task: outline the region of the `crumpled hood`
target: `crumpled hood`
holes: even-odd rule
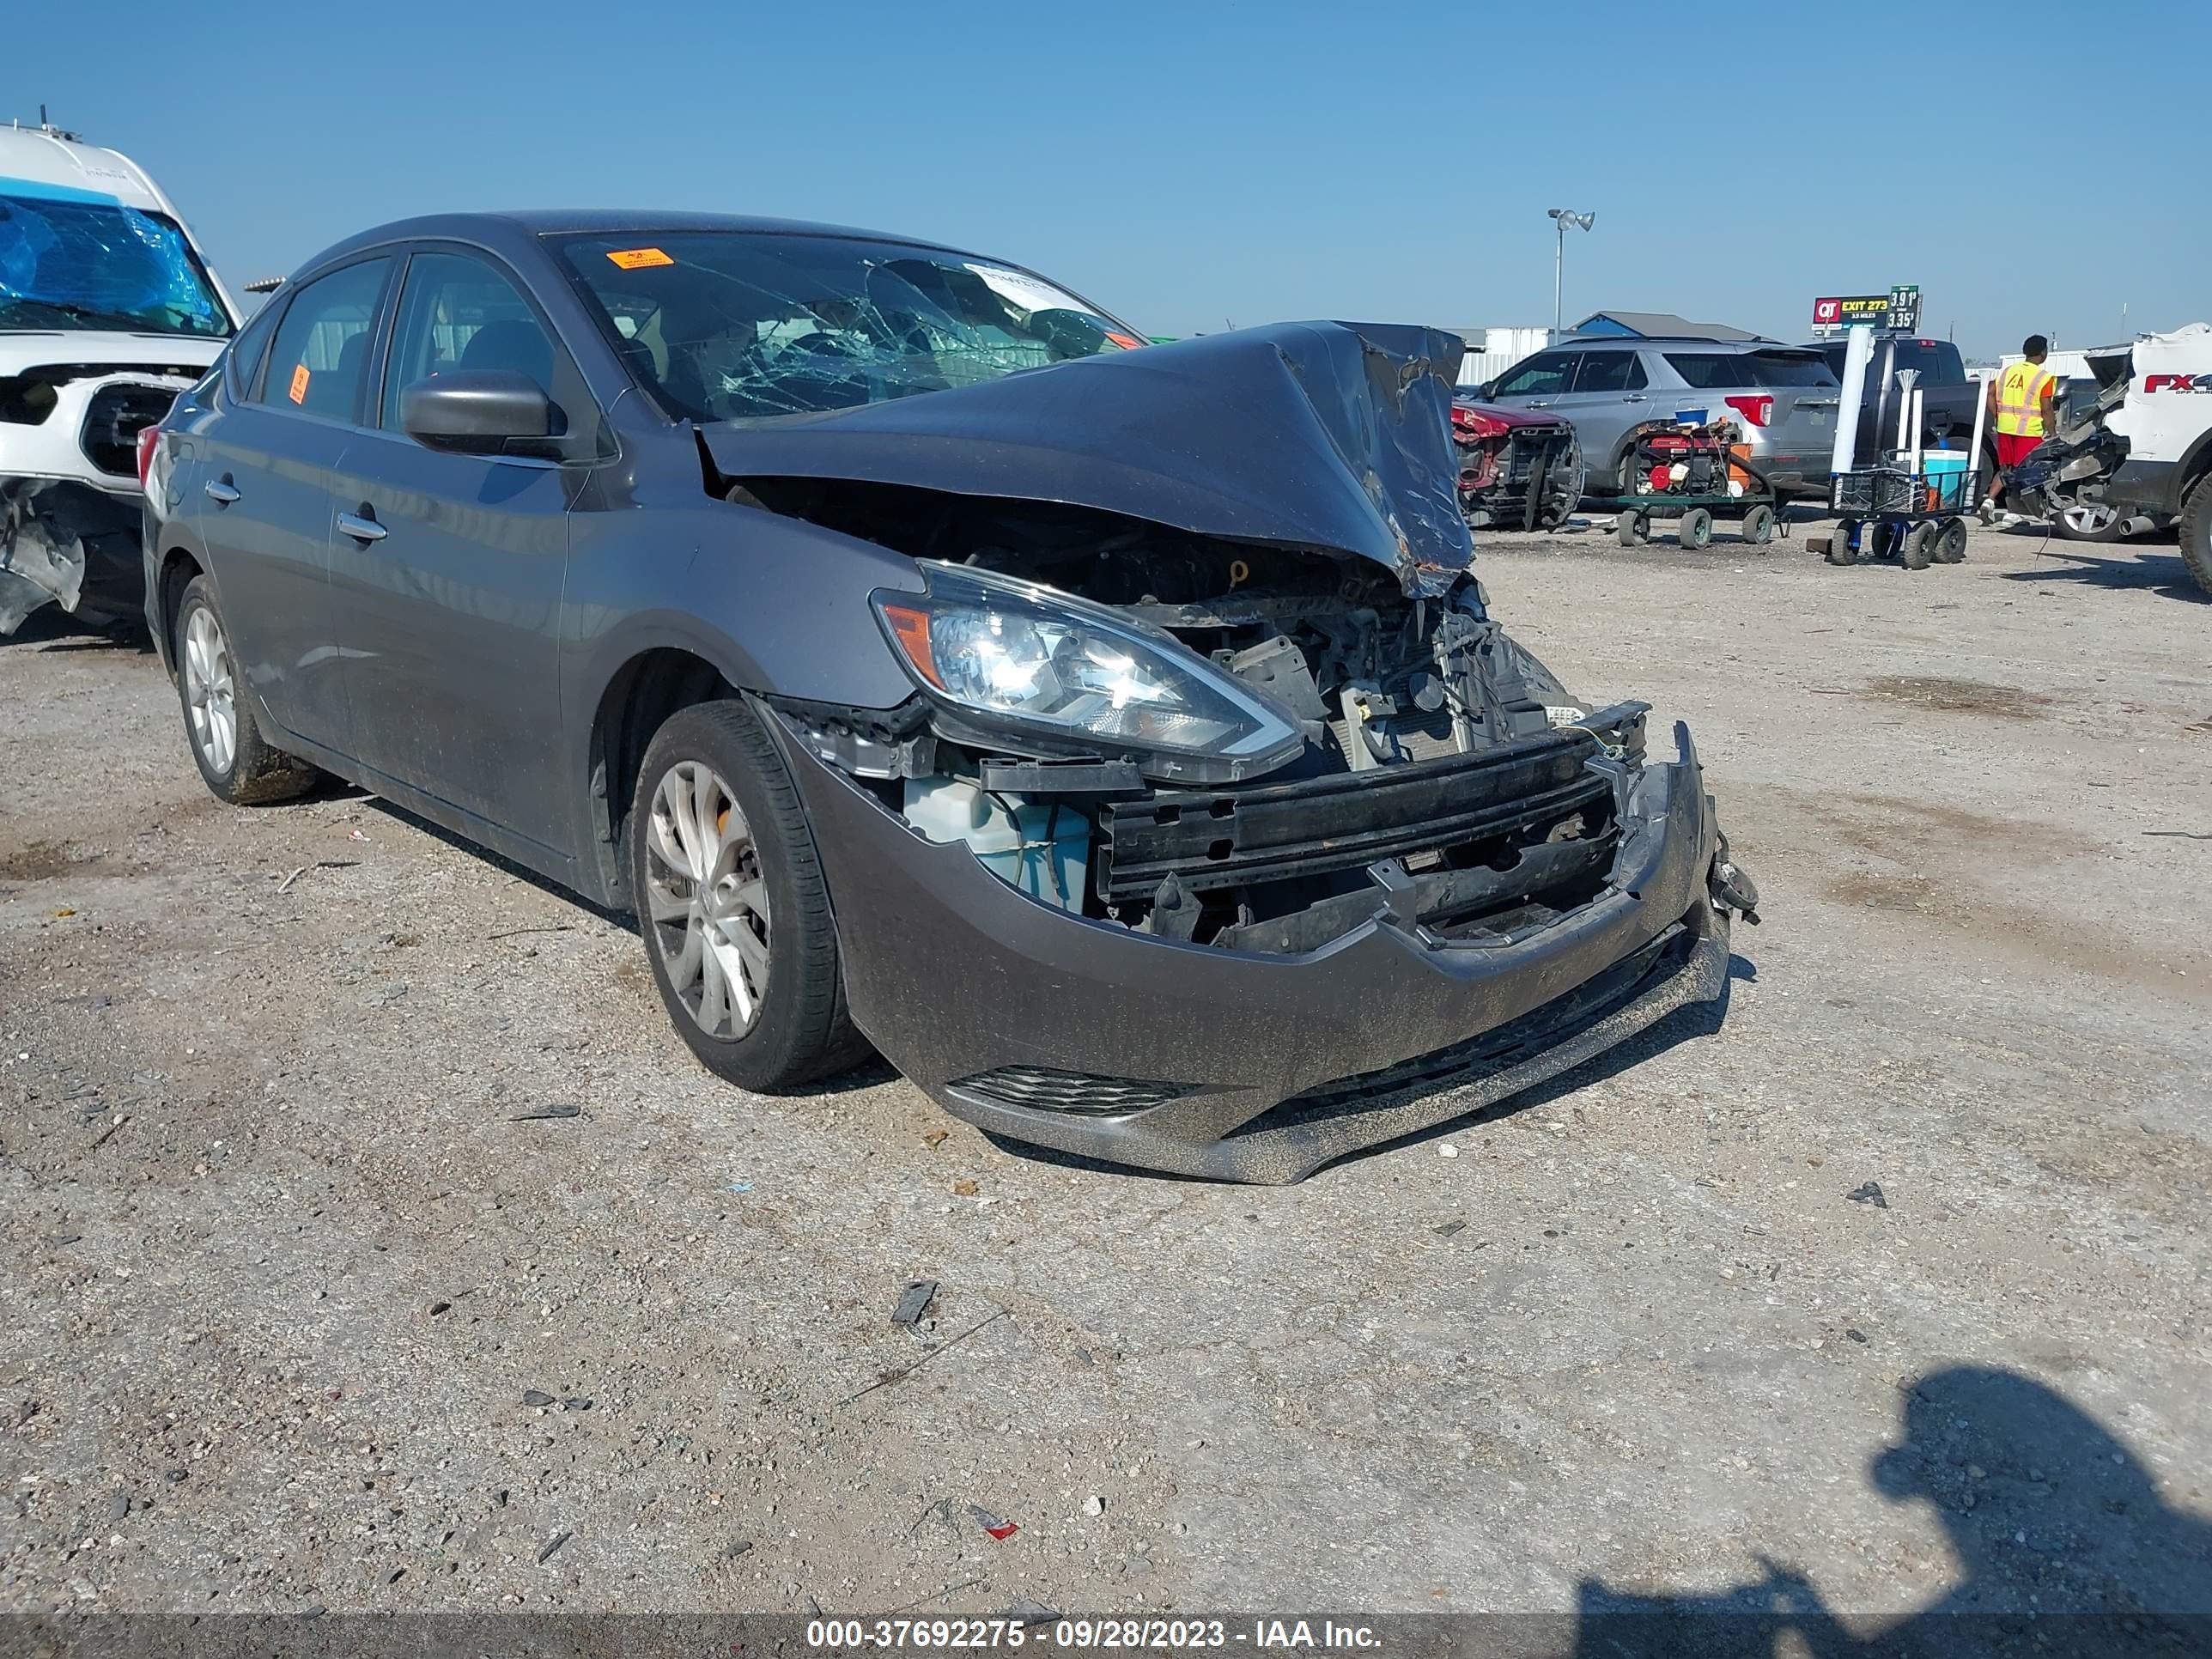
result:
[[[197,380],[215,361],[228,341],[214,337],[92,331],[0,331],[0,377],[14,376],[28,368],[55,365],[112,366],[113,373],[177,371],[180,379]]]
[[[1322,548],[1371,558],[1396,570],[1409,592],[1439,593],[1473,559],[1459,503],[1448,411],[1464,343],[1455,336],[1415,326],[1310,322],[1278,325],[1056,363],[988,382],[815,416],[701,428],[717,469],[733,478],[781,477],[852,479],[974,495],[1082,505],[1212,536]]]

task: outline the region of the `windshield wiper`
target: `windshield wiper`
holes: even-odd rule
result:
[[[156,319],[123,312],[105,311],[73,302],[56,301],[35,296],[20,295],[7,303],[9,312],[21,307],[37,307],[82,326],[132,332],[174,333],[179,331],[164,326]],[[164,311],[175,313],[181,318],[190,316],[181,307],[164,306]]]

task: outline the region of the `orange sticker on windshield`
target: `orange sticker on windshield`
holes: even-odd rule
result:
[[[1105,337],[1109,341],[1123,349],[1137,349],[1145,344],[1144,341],[1127,334],[1109,331]]]
[[[676,263],[671,256],[656,247],[609,251],[607,258],[621,269],[629,270],[671,265]]]
[[[288,396],[295,405],[303,404],[311,380],[310,371],[305,364],[298,364],[295,368],[290,380]]]

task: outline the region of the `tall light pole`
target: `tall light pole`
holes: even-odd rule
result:
[[[1554,221],[1558,236],[1558,244],[1555,257],[1555,312],[1553,333],[1556,337],[1561,331],[1563,318],[1561,305],[1563,285],[1564,246],[1565,230],[1571,225],[1588,233],[1594,224],[1595,211],[1579,213],[1559,208],[1547,209],[1547,216]]]

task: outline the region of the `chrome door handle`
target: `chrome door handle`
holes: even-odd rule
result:
[[[352,514],[340,513],[336,520],[337,529],[349,537],[365,543],[371,543],[383,539],[388,533],[386,529],[373,519]]]
[[[1526,407],[1532,409],[1541,409],[1550,407],[1550,400],[1532,400],[1527,404]]]
[[[1630,403],[1644,403],[1649,401],[1648,397],[1644,394],[1637,393],[1626,394],[1622,400]]]
[[[227,506],[240,500],[240,492],[227,482],[210,480],[204,483],[204,488],[205,495],[219,505]]]

